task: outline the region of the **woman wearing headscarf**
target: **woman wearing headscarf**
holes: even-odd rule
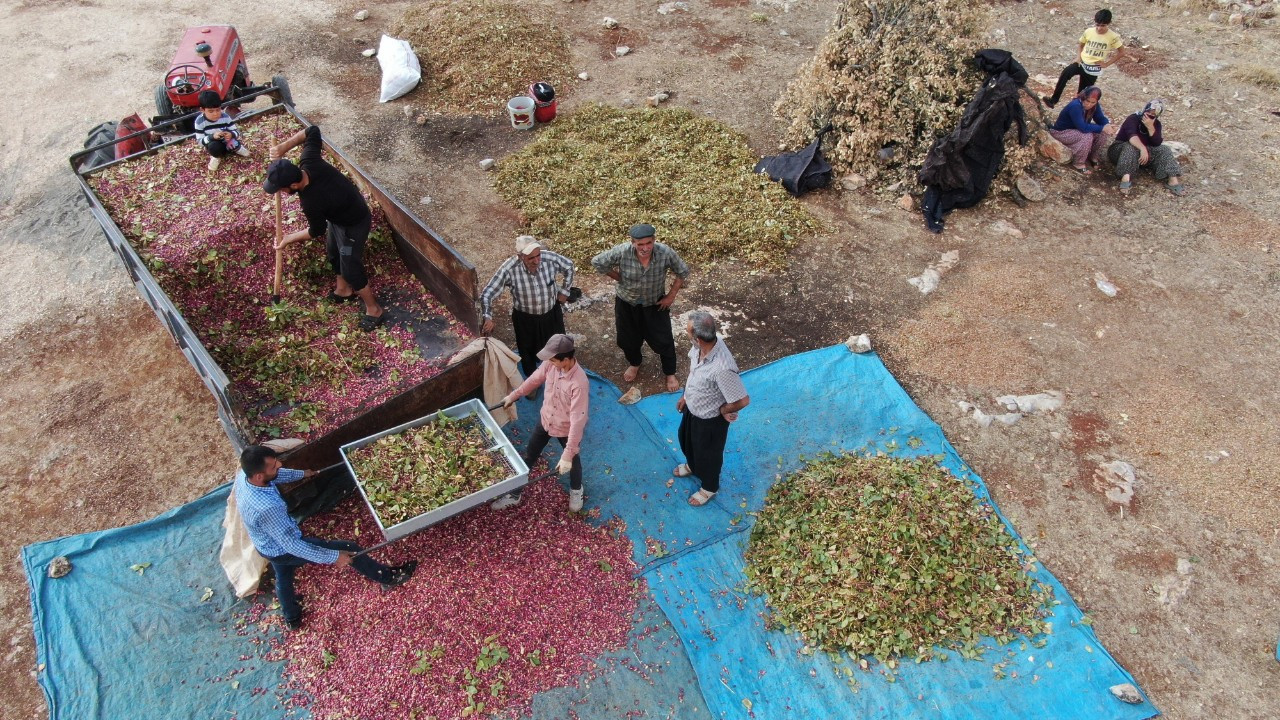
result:
[[[1127,195],[1132,187],[1132,181],[1141,166],[1149,168],[1157,180],[1167,180],[1168,189],[1177,196],[1182,196],[1186,191],[1180,180],[1181,169],[1171,150],[1163,144],[1162,127],[1159,118],[1166,106],[1162,99],[1153,99],[1145,105],[1142,111],[1132,114],[1122,123],[1114,141],[1108,149],[1108,158],[1115,165],[1121,193]]]
[[[1085,175],[1090,174],[1089,165],[1100,163],[1114,128],[1100,106],[1101,89],[1095,86],[1089,86],[1080,91],[1077,96],[1064,107],[1049,134],[1071,150],[1074,170]]]

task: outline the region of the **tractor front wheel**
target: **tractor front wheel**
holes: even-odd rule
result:
[[[164,85],[158,85],[155,91],[155,104],[158,117],[167,118],[174,114],[174,110],[172,102]]]
[[[289,84],[284,75],[276,75],[272,77],[272,85],[277,89],[279,100],[286,105],[293,106],[293,99],[291,93]]]

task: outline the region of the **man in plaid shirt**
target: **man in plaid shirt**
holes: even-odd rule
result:
[[[382,564],[365,555],[355,556],[361,549],[355,542],[332,541],[303,536],[300,528],[290,515],[278,486],[311,477],[315,472],[283,468],[276,451],[264,446],[250,445],[241,452],[241,472],[237,473],[233,485],[238,511],[256,549],[271,565],[275,574],[276,593],[286,625],[293,631],[301,627],[302,612],[294,588],[294,575],[297,568],[307,564],[325,564],[351,568],[361,575],[388,588],[408,582],[417,567],[415,560],[393,568]]]
[[[491,311],[493,300],[506,288],[510,288],[512,296],[512,323],[524,375],[529,378],[539,365],[537,354],[553,335],[566,333],[561,304],[568,300],[574,275],[573,261],[564,256],[547,250],[533,236],[523,235],[516,239],[517,254],[502,263],[481,293],[481,303],[483,319],[482,332],[487,335],[492,332],[494,325]],[[561,275],[562,283],[556,284],[556,275]]]
[[[670,308],[690,271],[686,263],[667,245],[655,242],[656,229],[650,224],[636,224],[629,229],[630,242],[620,244],[595,256],[592,260],[593,268],[617,281],[615,304],[615,319],[618,345],[623,351],[629,366],[622,376],[625,382],[636,380],[642,358],[641,349],[645,342],[660,358],[668,392],[677,390],[675,345],[671,330]],[[668,269],[677,276],[668,291],[666,286]]]

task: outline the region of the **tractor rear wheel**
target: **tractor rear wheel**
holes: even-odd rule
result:
[[[172,102],[164,85],[158,85],[155,91],[155,104],[158,117],[167,118],[175,113]]]
[[[95,126],[87,135],[84,145],[85,149],[96,147],[115,140],[118,123],[113,121],[108,121]],[[115,160],[115,154],[114,147],[102,147],[81,160],[79,168],[82,172],[95,168]]]
[[[278,90],[280,101],[290,106],[293,106],[293,99],[291,93],[289,84],[284,75],[276,75],[272,77],[272,85]]]

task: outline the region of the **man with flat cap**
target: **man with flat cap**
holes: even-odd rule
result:
[[[363,301],[365,313],[360,322],[361,330],[371,331],[382,324],[384,310],[378,303],[369,285],[362,257],[371,227],[371,212],[355,183],[322,158],[323,144],[320,128],[313,125],[268,150],[272,160],[262,187],[269,194],[280,192],[298,195],[308,228],[285,235],[275,248],[279,249],[298,241],[325,238],[328,261],[336,277],[335,288],[327,298],[332,302]],[[282,157],[299,144],[303,147],[297,166]]]
[[[656,230],[651,224],[635,224],[629,230],[630,242],[620,244],[595,256],[592,260],[593,268],[617,281],[615,301],[615,317],[617,341],[629,365],[622,377],[628,383],[636,379],[642,359],[641,349],[644,342],[660,357],[668,391],[676,391],[680,386],[676,376],[676,357],[670,317],[670,308],[689,274],[689,267],[671,247],[655,241]],[[666,281],[668,269],[676,276],[668,291]]]
[[[506,288],[510,288],[512,297],[512,322],[518,352],[525,377],[529,377],[538,366],[538,353],[552,335],[565,333],[565,325],[562,304],[568,300],[574,275],[574,264],[569,258],[546,249],[534,236],[522,235],[516,238],[516,254],[502,263],[481,293],[481,304],[483,320],[482,330],[486,335],[493,331],[492,302]],[[556,283],[557,274],[562,280]]]
[[[569,335],[557,334],[551,337],[536,357],[543,362],[518,388],[503,399],[504,407],[509,407],[518,399],[545,385],[545,394],[538,423],[534,429],[522,457],[531,469],[552,437],[556,438],[564,449],[555,467],[555,472],[560,475],[570,473],[569,511],[581,511],[583,504],[582,471],[580,447],[588,417],[589,397],[589,383],[585,372],[575,358],[575,343]],[[521,494],[517,492],[501,496],[490,505],[493,510],[500,510],[515,506],[520,502]]]

